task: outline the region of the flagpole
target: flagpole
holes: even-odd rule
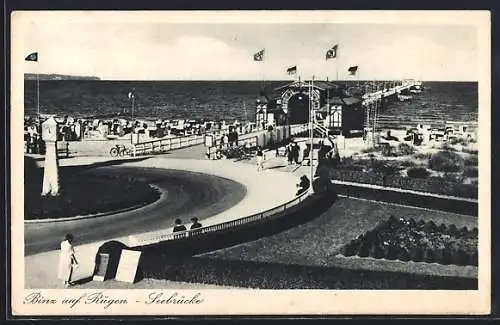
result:
[[[134,105],[135,95],[132,95],[132,107],[131,111],[132,115],[132,120],[134,120]]]
[[[338,70],[338,54],[335,61],[336,63],[335,62],[336,66],[336,79],[337,83],[339,81]]]
[[[40,118],[40,110],[39,103],[40,99],[39,92],[39,76],[38,67],[37,67],[36,71],[36,75],[37,93],[37,112],[38,128],[37,132],[40,131],[40,127],[41,123]]]

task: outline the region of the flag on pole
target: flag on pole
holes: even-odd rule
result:
[[[38,60],[38,52],[34,52],[30,54],[25,58],[25,61],[32,61],[37,62]]]
[[[326,60],[336,58],[337,56],[337,54],[338,44],[336,44],[326,52]]]
[[[128,92],[128,96],[129,100],[131,100],[135,98],[135,89],[131,89],[129,93]]]
[[[294,66],[287,69],[287,74],[290,75],[295,75],[297,72],[297,66]]]
[[[348,71],[350,75],[352,75],[356,74],[357,70],[358,70],[358,66],[352,66],[350,67],[349,67]]]
[[[264,59],[264,57],[265,49],[263,49],[258,52],[254,54],[254,61],[263,61]]]

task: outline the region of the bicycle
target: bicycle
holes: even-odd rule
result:
[[[118,144],[116,145],[110,149],[110,155],[113,157],[115,157],[127,155],[131,155],[132,150],[123,145]]]

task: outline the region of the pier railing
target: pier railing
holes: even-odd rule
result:
[[[168,138],[137,143],[133,145],[133,153],[135,156],[159,153],[163,153],[171,150],[176,149],[187,147],[204,143],[204,135],[191,135],[189,136]]]
[[[293,199],[283,204],[271,209],[244,217],[228,221],[195,229],[172,233],[170,229],[168,233],[163,233],[144,238],[139,238],[145,235],[133,235],[129,236],[129,244],[131,247],[138,246],[142,246],[154,244],[161,242],[194,237],[206,234],[236,229],[236,228],[265,220],[275,219],[283,216],[295,210],[298,204],[305,200],[309,196],[309,191],[305,191]]]
[[[132,152],[134,156],[164,153],[171,150],[183,148],[195,145],[203,144],[205,141],[205,136],[211,134],[215,134],[218,132],[207,132],[206,134],[200,135],[193,135],[160,139],[142,142],[134,144]],[[290,136],[296,135],[307,130],[307,124],[298,124],[294,125],[290,125]],[[253,143],[255,142],[255,135],[260,132],[268,132],[263,130],[262,130],[260,131],[243,134],[242,133],[240,141],[244,142],[249,141]],[[219,141],[217,144],[221,144],[220,143],[220,139],[216,139],[215,142]]]

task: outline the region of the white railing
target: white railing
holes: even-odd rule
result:
[[[270,220],[278,218],[291,211],[309,195],[309,191],[306,191],[295,198],[277,207],[261,212],[248,216],[213,225],[203,227],[193,230],[187,230],[185,231],[172,233],[172,232],[154,235],[151,237],[141,238],[141,235],[133,235],[129,236],[129,244],[131,247],[138,246],[142,246],[154,244],[161,242],[187,238],[191,238],[205,234],[218,232],[236,228],[266,219]]]
[[[293,136],[303,132],[307,131],[309,128],[308,124],[293,124],[295,125],[290,125],[290,135]]]
[[[176,149],[187,147],[204,143],[204,135],[192,135],[188,136],[168,138],[149,141],[133,144],[133,156],[142,155],[152,154],[159,153],[164,153],[171,150]]]

